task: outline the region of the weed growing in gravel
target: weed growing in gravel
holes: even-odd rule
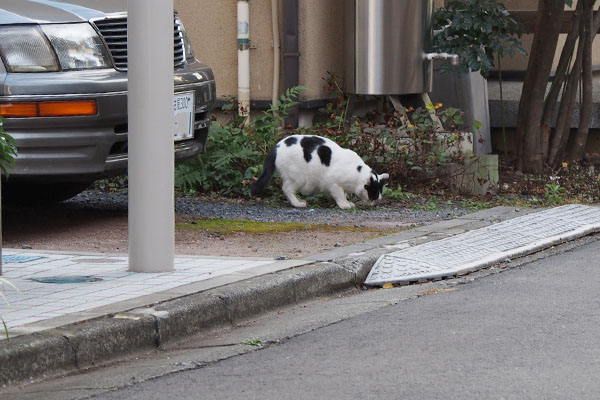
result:
[[[546,191],[544,194],[545,203],[550,204],[555,204],[562,203],[564,200],[560,193],[565,190],[558,184],[546,184]]]
[[[461,207],[479,210],[482,210],[487,209],[492,207],[492,206],[489,202],[485,201],[479,201],[473,200],[475,201],[468,200],[470,201],[463,201],[465,200],[461,201],[460,202]]]
[[[384,198],[388,198],[395,201],[401,201],[406,202],[411,200],[415,196],[413,193],[404,191],[401,186],[402,185],[397,185],[396,189],[392,189],[386,186],[382,189],[382,194]]]
[[[262,347],[263,345],[262,341],[257,339],[250,339],[246,341],[242,343],[242,344],[250,346]]]
[[[93,185],[92,184],[93,189],[102,192],[107,192],[111,193],[116,192],[120,192],[127,188],[128,184],[128,179],[127,175],[121,175],[117,176],[95,181]]]
[[[417,204],[412,207],[414,210],[431,211],[439,211],[440,209],[438,199],[434,197],[434,198],[422,205],[421,204]]]

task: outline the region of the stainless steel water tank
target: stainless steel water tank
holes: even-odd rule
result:
[[[344,0],[345,78],[345,88],[347,93],[377,95],[422,93],[431,91],[432,85],[431,61],[426,59],[425,54],[431,51],[432,30],[431,25],[432,0]]]

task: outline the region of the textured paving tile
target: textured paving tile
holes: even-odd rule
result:
[[[402,283],[453,276],[479,269],[507,258],[530,253],[550,245],[600,230],[600,208],[580,205],[567,205],[515,218],[493,225],[444,239],[419,245],[384,255],[376,262],[365,282],[366,285],[379,286],[388,283]]]
[[[40,256],[15,255],[3,255],[2,258],[2,263],[4,264],[8,264],[21,263],[28,262],[39,259],[44,258]]]
[[[3,278],[8,279],[18,290],[7,284],[0,286],[6,302],[0,296],[0,316],[9,328],[15,327],[34,322],[109,305],[119,301],[161,292],[166,290],[218,276],[274,263],[274,260],[247,259],[232,259],[201,257],[175,257],[175,271],[164,273],[129,273],[127,257],[98,255],[86,256],[74,254],[27,254],[8,249],[3,256]],[[100,279],[96,282],[78,283],[43,283],[35,280],[40,278],[57,277],[72,278],[81,276]]]

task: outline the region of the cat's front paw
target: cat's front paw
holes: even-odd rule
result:
[[[347,203],[338,204],[338,206],[342,209],[346,210],[355,207],[355,205],[354,204],[350,202],[345,202]]]
[[[298,208],[306,208],[307,206],[307,202],[305,201],[299,201],[292,203],[292,206]]]

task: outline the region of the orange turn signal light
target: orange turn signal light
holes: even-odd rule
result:
[[[33,117],[38,116],[37,103],[6,103],[4,104],[0,104],[0,115],[3,117]]]
[[[43,117],[89,116],[97,114],[97,105],[95,100],[84,100],[80,101],[58,101],[38,102],[16,103],[0,103],[0,116],[8,118]]]

